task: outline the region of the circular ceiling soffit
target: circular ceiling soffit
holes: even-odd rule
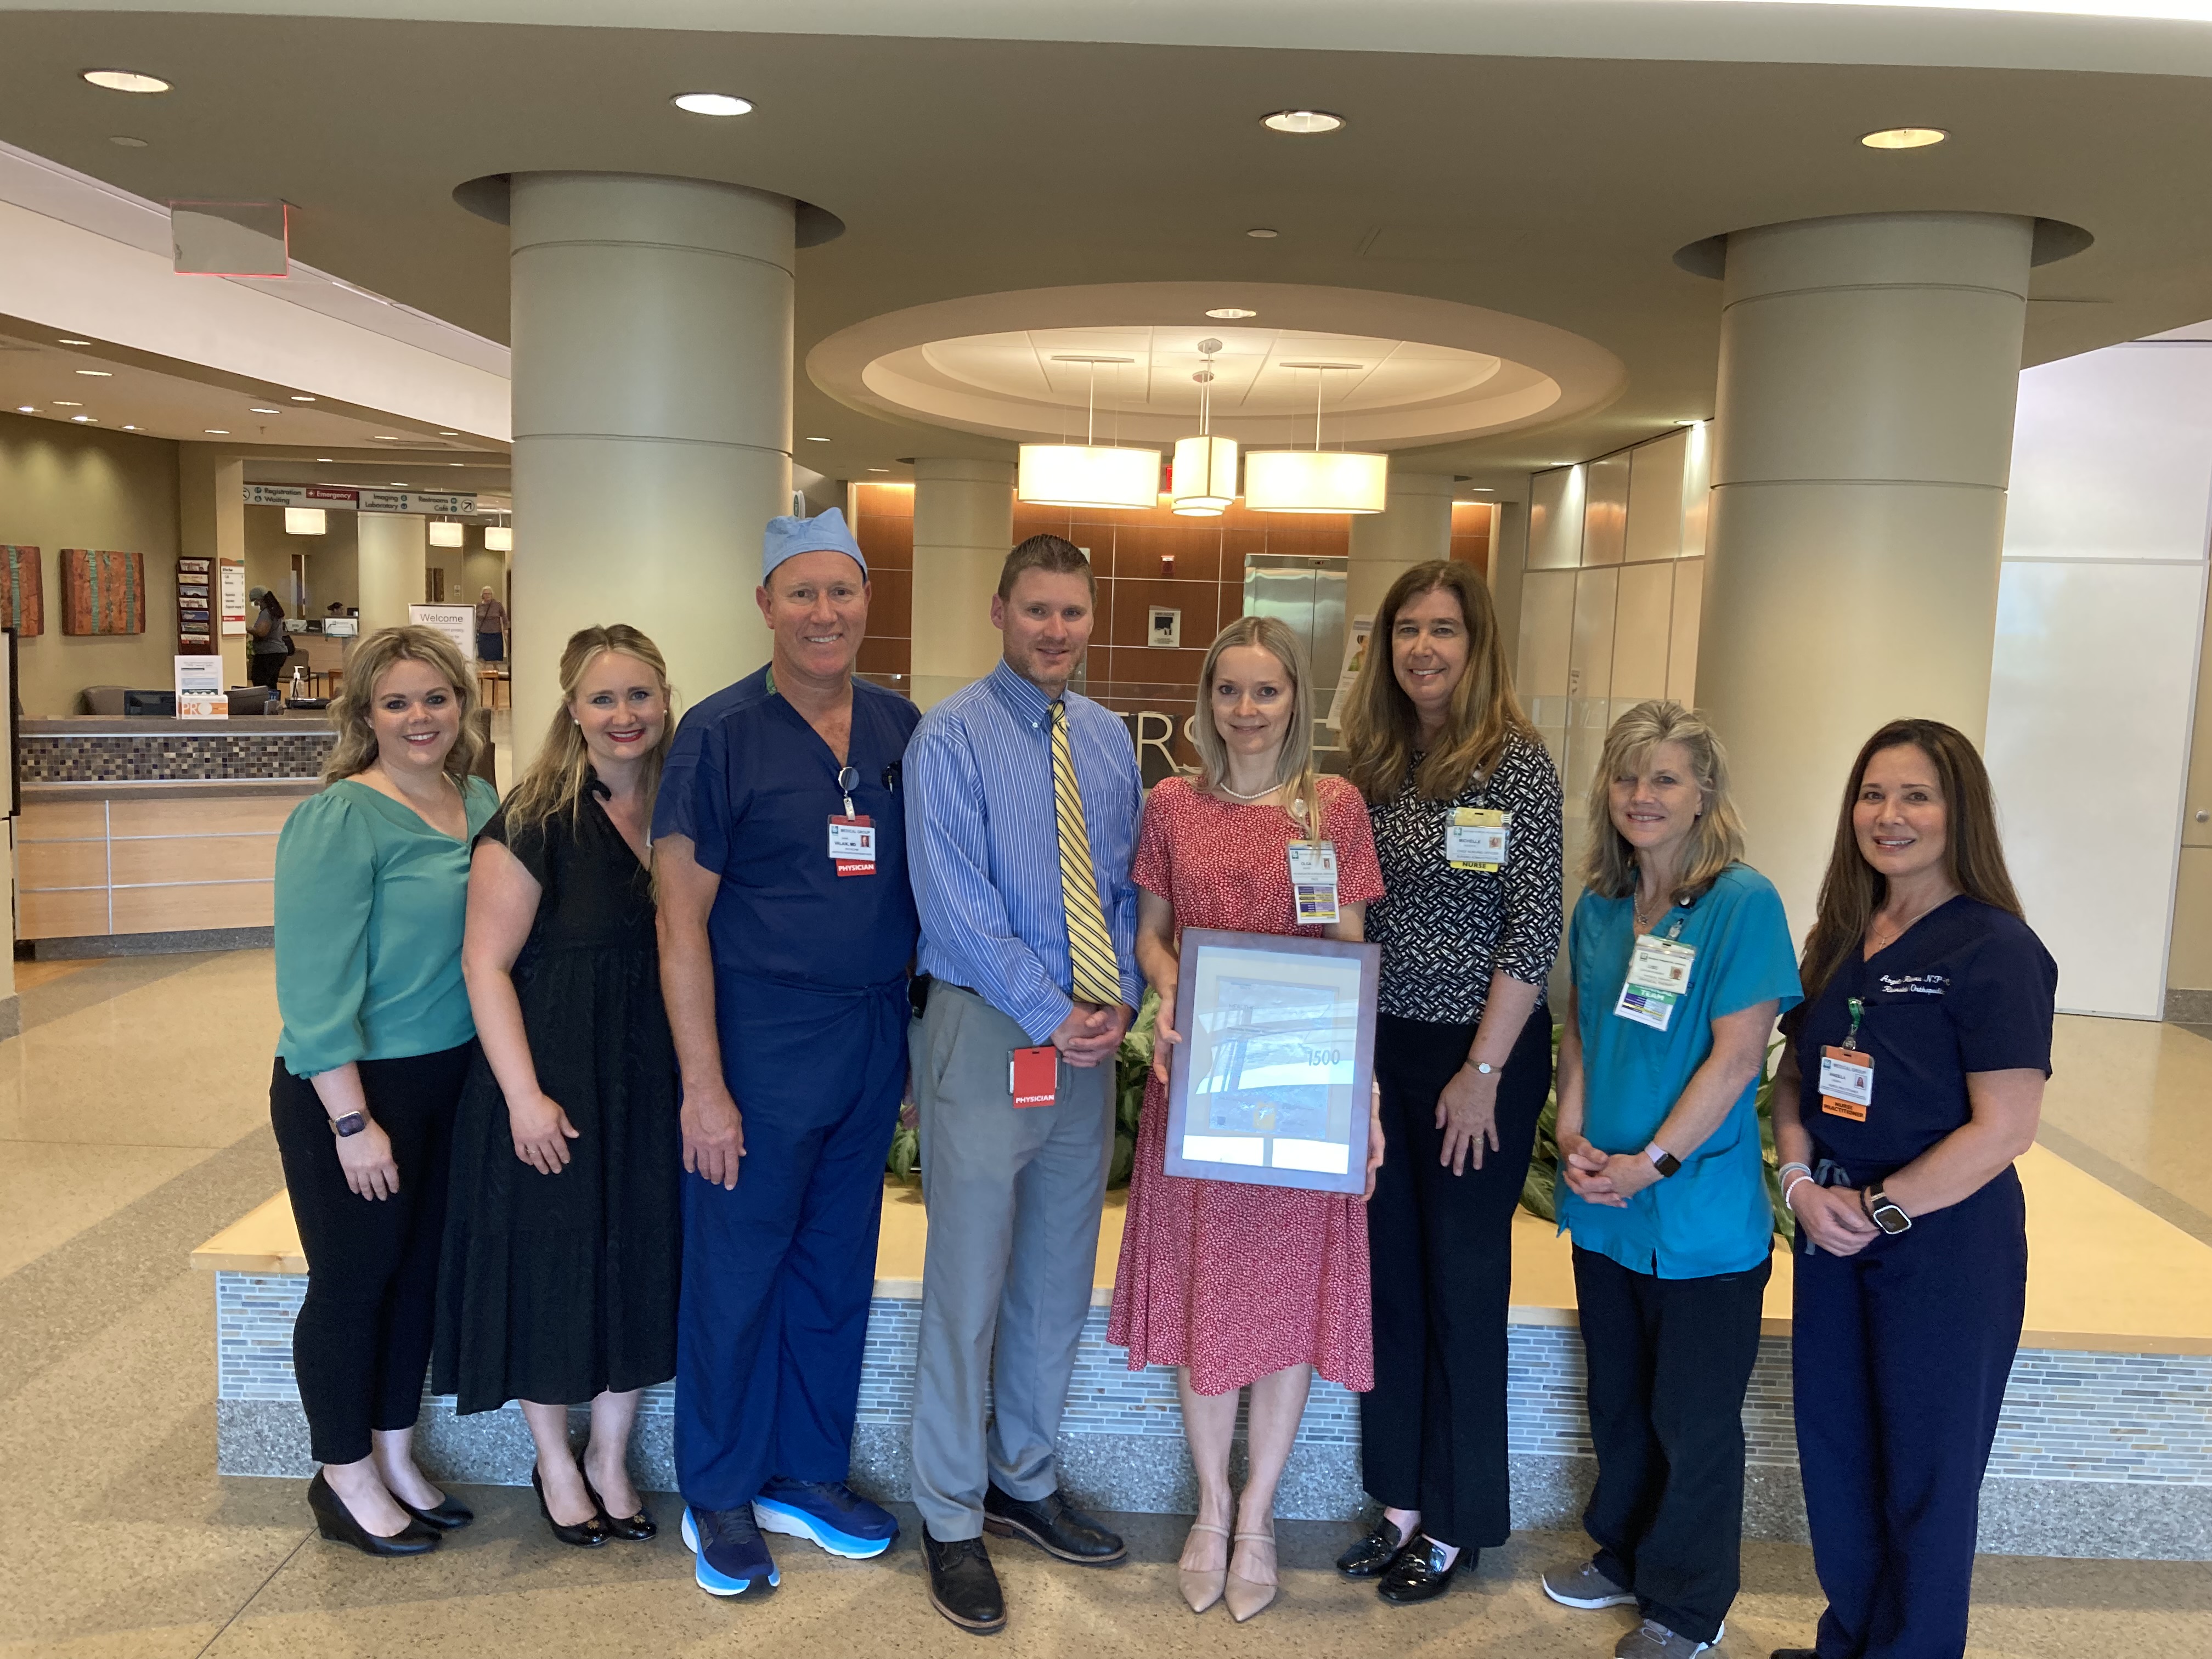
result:
[[[2095,239],[2090,230],[2066,222],[2037,216],[2033,222],[2030,265],[2037,267],[2056,263],[2081,252],[2093,245]],[[1721,234],[1686,244],[1674,252],[1673,262],[1678,268],[1694,276],[1719,280],[1724,277],[1728,234]]]
[[[498,173],[469,179],[454,187],[451,195],[456,204],[475,216],[501,226],[509,224],[512,173]],[[806,248],[826,244],[842,235],[846,228],[842,219],[825,208],[793,198],[795,204],[795,246]],[[737,184],[731,180],[705,180],[711,183]],[[757,189],[760,187],[739,185],[738,188]],[[781,192],[763,191],[772,196]]]
[[[1402,450],[1571,418],[1611,402],[1626,382],[1620,360],[1584,337],[1525,318],[1429,297],[1358,289],[1241,283],[1226,296],[1219,282],[1083,285],[977,295],[885,313],[828,336],[808,354],[805,370],[815,386],[852,409],[1022,442],[1080,438],[1095,398],[1097,441],[1161,447],[1188,434],[1197,416],[1200,338],[1220,338],[1212,391],[1212,429],[1249,444],[1311,445],[1318,389],[1325,444]],[[1228,297],[1262,315],[1267,327],[1225,327],[1194,321]],[[1127,358],[1093,369],[1084,357]],[[1316,370],[1315,362],[1355,366]]]

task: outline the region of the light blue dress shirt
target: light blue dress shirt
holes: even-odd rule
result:
[[[908,862],[922,930],[917,965],[924,975],[975,991],[1042,1044],[1073,1011],[1072,975],[1062,891],[1047,696],[1002,661],[989,675],[946,698],[922,717],[904,757]],[[1070,741],[1101,902],[1129,1006],[1137,1006],[1143,985],[1133,959],[1138,891],[1131,873],[1142,801],[1142,781],[1129,735],[1117,715],[1072,692],[1065,696]]]

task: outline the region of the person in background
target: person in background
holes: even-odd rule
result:
[[[2033,1145],[2051,1060],[2057,965],[2026,921],[2006,865],[1989,776],[1970,739],[1942,722],[1905,719],[1877,730],[1854,760],[1802,969],[1808,1000],[1791,1018],[1773,1100],[1784,1195],[1797,1218],[1793,1329],[1796,1425],[1815,1570],[1827,1600],[1813,1649],[1779,1650],[1779,1659],[1957,1659],[1966,1646],[1979,1494],[2024,1317],[2027,1263],[2024,1199],[2014,1162]]]
[[[435,1391],[456,1395],[461,1413],[492,1411],[517,1398],[538,1449],[532,1481],[553,1535],[571,1546],[650,1539],[657,1531],[628,1474],[627,1455],[641,1390],[674,1375],[680,1257],[680,1139],[674,1053],[662,1000],[647,841],[655,793],[674,734],[665,664],[652,640],[619,623],[574,634],[560,660],[562,703],[527,771],[477,840],[462,962],[481,1049],[459,1102],[433,1370]],[[592,1420],[583,1468],[569,1448],[568,1405],[588,1402]]]
[[[413,1462],[411,1441],[430,1349],[454,1109],[474,1052],[474,1032],[460,963],[471,842],[498,805],[491,787],[469,775],[475,757],[473,678],[447,639],[412,625],[381,630],[358,643],[331,717],[338,734],[322,769],[323,788],[292,811],[279,838],[275,866],[276,981],[283,1024],[270,1091],[272,1122],[309,1274],[295,1332],[295,1366],[318,1470],[307,1494],[321,1535],[378,1556],[422,1553],[472,1516],[432,1486]]]
[[[799,1537],[850,1559],[882,1555],[896,1538],[896,1518],[846,1484],[876,1263],[885,1160],[903,1094],[908,974],[918,930],[908,876],[901,767],[919,713],[907,699],[855,678],[871,599],[866,559],[837,509],[812,519],[778,518],[767,525],[757,604],[773,636],[770,664],[693,708],[679,729],[653,815],[663,980],[681,1070],[684,1262],[674,1447],[696,1583],[716,1596],[757,1595],[780,1577],[762,1531]]]
[[[247,599],[253,609],[248,623],[248,684],[276,690],[281,682],[283,667],[295,648],[285,628],[286,611],[273,593],[264,586],[250,588]]]
[[[1445,1592],[1465,1553],[1504,1543],[1510,1532],[1506,1451],[1506,1363],[1512,1225],[1551,1079],[1550,1024],[1542,1000],[1561,933],[1562,823],[1559,775],[1516,702],[1487,586],[1465,564],[1431,562],[1403,573],[1385,595],[1343,726],[1351,779],[1368,801],[1386,895],[1369,908],[1365,933],[1383,949],[1375,1058],[1384,1133],[1392,1148],[1368,1207],[1376,1386],[1361,1399],[1363,1481],[1383,1511],[1369,1533],[1338,1559],[1340,1573],[1375,1582],[1384,1601],[1411,1604]]]
[[[490,586],[482,587],[475,609],[475,624],[477,640],[479,662],[498,663],[505,660],[505,646],[508,623],[507,610]]]
[[[1571,981],[1558,1063],[1559,1219],[1570,1232],[1598,1481],[1583,1517],[1597,1553],[1577,1568],[1546,1571],[1541,1586],[1553,1601],[1579,1610],[1636,1605],[1642,1622],[1618,1642],[1615,1659],[1694,1659],[1718,1641],[1739,1586],[1746,1455],[1741,1409],[1758,1349],[1773,1226],[1756,1097],[1777,1014],[1800,1000],[1791,939],[1779,894],[1740,859],[1744,845],[1721,744],[1704,719],[1676,702],[1639,702],[1612,725],[1590,789],[1591,840],[1569,941]]]
[[[1133,876],[1139,887],[1137,958],[1160,999],[1152,1073],[1143,1106],[1107,1340],[1127,1348],[1129,1369],[1174,1364],[1199,1492],[1199,1513],[1179,1565],[1182,1595],[1197,1613],[1224,1599],[1239,1623],[1256,1615],[1278,1593],[1273,1510],[1277,1486],[1297,1431],[1314,1372],[1356,1391],[1373,1386],[1364,1201],[1341,1194],[1165,1174],[1170,1047],[1186,1039],[1174,1025],[1183,927],[1358,941],[1366,905],[1382,893],[1365,806],[1349,783],[1313,772],[1311,678],[1296,638],[1279,620],[1246,616],[1222,629],[1200,670],[1200,778],[1168,777],[1146,802]],[[1290,872],[1295,848],[1317,840],[1334,849],[1334,921],[1303,923]],[[1231,1454],[1241,1391],[1249,1386],[1249,1471],[1231,1534]],[[1383,1153],[1379,1121],[1369,1126],[1368,1191]]]
[[[921,933],[922,1012],[909,1036],[927,1232],[913,1425],[914,1500],[921,1515],[932,1603],[954,1625],[983,1633],[1005,1626],[1005,1599],[981,1534],[1023,1536],[1060,1560],[1102,1566],[1124,1559],[1124,1540],[1067,1501],[1059,1488],[1055,1442],[1093,1283],[1097,1238],[1113,1143],[1115,1055],[1141,993],[1133,954],[1138,893],[1129,873],[1143,792],[1128,731],[1115,715],[1066,688],[1086,649],[1095,616],[1095,583],[1083,550],[1057,536],[1036,536],[1013,548],[1003,566],[990,617],[1003,635],[1002,660],[988,676],[939,702],[923,719],[908,752],[907,833]]]

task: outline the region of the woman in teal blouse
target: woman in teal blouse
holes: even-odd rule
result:
[[[1758,1346],[1772,1225],[1755,1097],[1777,1014],[1802,1000],[1784,908],[1772,884],[1740,860],[1743,836],[1728,793],[1725,755],[1705,720],[1674,702],[1640,702],[1612,726],[1590,791],[1586,887],[1570,925],[1571,988],[1557,1072],[1561,1222],[1571,1232],[1598,1483],[1583,1519],[1598,1550],[1587,1563],[1543,1575],[1551,1599],[1577,1609],[1636,1605],[1643,1621],[1614,1648],[1617,1659],[1692,1659],[1718,1641],[1738,1584],[1745,1453],[1740,1413]]]
[[[426,628],[385,629],[356,646],[331,717],[339,734],[323,770],[324,788],[291,813],[278,843],[275,884],[276,980],[283,1024],[271,1084],[271,1116],[310,1276],[295,1331],[295,1364],[319,1471],[307,1493],[322,1535],[377,1555],[421,1554],[472,1516],[428,1482],[411,1458],[411,1437],[428,1358],[453,1110],[472,1055],[475,1033],[459,963],[471,841],[498,805],[495,790],[469,773],[476,755],[473,678],[449,641]]]

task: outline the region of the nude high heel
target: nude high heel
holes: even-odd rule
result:
[[[1178,1571],[1181,1592],[1194,1613],[1202,1613],[1224,1597],[1227,1567],[1208,1570],[1194,1570],[1179,1565]],[[1231,1535],[1227,1528],[1204,1522],[1194,1522],[1190,1530],[1193,1535],[1206,1532],[1227,1539]],[[1185,1553],[1190,1553],[1188,1540]]]
[[[1274,1538],[1271,1529],[1267,1532],[1237,1532],[1233,1535],[1236,1545],[1265,1545],[1270,1556],[1267,1567],[1270,1576],[1267,1581],[1255,1580],[1237,1571],[1233,1563],[1225,1579],[1224,1597],[1234,1619],[1241,1624],[1257,1615],[1275,1600],[1279,1589],[1274,1559]]]

